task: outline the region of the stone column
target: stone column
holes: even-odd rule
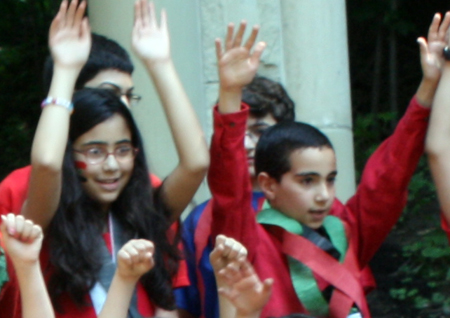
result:
[[[355,185],[354,161],[349,73],[345,0],[281,0],[285,71],[287,87],[290,94],[296,103],[296,112],[297,120],[308,122],[322,130],[331,140],[336,151],[338,164],[337,195],[344,202],[355,192]]]

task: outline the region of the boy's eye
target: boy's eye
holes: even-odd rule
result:
[[[255,128],[251,130],[250,129],[250,133],[258,137],[260,137],[265,131],[265,129],[266,131],[268,127],[264,126],[264,127]]]
[[[327,182],[332,185],[334,185],[336,178],[337,177],[331,177],[327,179]]]
[[[314,180],[312,179],[314,178],[308,177],[301,179],[301,184],[305,185],[309,185],[313,183]]]

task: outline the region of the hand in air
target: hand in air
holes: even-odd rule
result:
[[[132,280],[137,280],[144,274],[153,268],[154,264],[153,253],[154,255],[154,246],[152,242],[144,239],[134,239],[127,242],[119,251],[117,257],[117,269],[118,273],[122,278]]]
[[[227,287],[223,287],[219,288],[219,293],[228,299],[235,307],[239,316],[249,316],[254,315],[259,316],[260,312],[268,301],[272,292],[273,279],[267,279],[262,283],[252,266],[247,260],[241,260],[230,263],[217,274],[225,281]]]
[[[253,80],[258,68],[261,56],[266,46],[265,42],[258,42],[254,48],[255,41],[259,31],[259,26],[254,26],[250,35],[244,45],[241,45],[246,27],[246,22],[242,21],[235,36],[233,36],[234,30],[234,24],[230,23],[228,26],[227,33],[225,40],[224,49],[222,49],[222,42],[219,38],[215,41],[218,64],[221,89],[230,90],[239,90],[244,86],[248,84]]]
[[[6,251],[10,257],[15,266],[24,266],[36,263],[39,259],[39,254],[42,246],[43,234],[41,227],[34,224],[31,220],[27,220],[21,215],[16,215],[11,213],[1,216],[2,222],[0,227]]]
[[[424,78],[439,81],[444,63],[443,53],[442,55],[443,49],[447,44],[447,31],[450,25],[450,12],[447,12],[442,22],[441,14],[437,13],[434,16],[430,26],[427,39],[421,37],[417,40],[420,46],[421,63],[423,75]]]
[[[91,46],[91,36],[90,29],[87,18],[84,15],[86,7],[86,1],[82,1],[78,6],[78,0],[72,0],[69,6],[68,0],[64,0],[61,4],[58,12],[51,24],[49,34],[49,44],[51,52],[55,65],[60,65],[66,67],[73,67],[82,68],[88,58]]]
[[[162,9],[161,14],[160,24],[158,27],[154,3],[146,0],[138,0],[135,4],[135,10],[134,25],[132,33],[132,47],[136,54],[145,62],[152,64],[162,61],[170,60],[170,39],[168,30],[166,10]]]
[[[210,262],[216,275],[217,283],[218,286],[222,286],[224,281],[219,277],[217,276],[218,272],[234,261],[245,259],[247,255],[247,251],[245,247],[239,242],[231,238],[227,237],[223,235],[218,235],[216,238],[215,248],[213,250],[210,255]]]

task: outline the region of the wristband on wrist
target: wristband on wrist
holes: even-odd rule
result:
[[[67,109],[72,113],[73,111],[73,103],[69,100],[58,98],[50,97],[51,96],[48,97],[42,101],[41,106],[41,108],[43,108],[49,105],[55,105],[63,107]]]

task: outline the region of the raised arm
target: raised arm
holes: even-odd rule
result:
[[[440,66],[443,66],[442,75],[435,95],[426,141],[426,151],[434,182],[435,182],[441,209],[448,223],[450,223],[450,164],[449,160],[450,152],[450,145],[449,141],[450,135],[450,62],[443,59],[442,52],[445,42],[445,35],[450,23],[450,14],[448,11],[441,25],[439,28],[440,18],[440,14],[435,14],[430,32],[438,35],[438,41],[433,48],[430,42],[428,47],[423,45],[422,51],[425,51],[422,55],[432,50],[434,55]]]
[[[16,215],[10,214],[1,216],[3,221],[0,228],[5,245],[6,252],[11,259],[18,279],[22,303],[22,314],[23,318],[51,318],[55,316],[45,285],[39,262],[39,255],[41,248],[43,238],[42,229],[29,220],[25,220],[22,215]]]
[[[214,133],[211,144],[211,165],[208,175],[208,182],[213,198],[212,203],[213,214],[212,235],[224,234],[238,240],[248,248],[252,254],[253,244],[246,239],[256,240],[255,236],[256,220],[251,206],[252,194],[251,183],[248,171],[247,156],[244,147],[244,141],[248,109],[241,109],[241,100],[242,88],[253,80],[259,65],[260,57],[265,47],[265,42],[260,42],[254,46],[255,41],[258,31],[258,27],[254,27],[247,41],[242,45],[242,40],[246,27],[246,23],[242,22],[235,36],[233,24],[229,24],[223,50],[221,41],[216,39],[216,47],[220,85],[219,106],[214,111]]]
[[[442,23],[439,15],[435,15],[429,29],[428,40],[419,38],[423,78],[416,94],[392,135],[381,144],[369,159],[364,170],[355,196],[351,198],[347,204],[348,209],[354,218],[354,242],[356,243],[361,267],[366,266],[389,232],[398,220],[407,202],[408,186],[412,176],[423,153],[430,109],[441,74],[441,57],[445,36],[445,31],[450,23],[450,16],[447,15]]]
[[[71,110],[70,106],[76,80],[80,71],[88,57],[91,44],[91,37],[88,22],[84,15],[87,2],[83,1],[78,5],[78,0],[73,0],[69,5],[67,0],[64,0],[61,4],[59,11],[52,22],[49,33],[49,45],[54,63],[54,70],[50,90],[42,111],[32,145],[31,158],[32,169],[27,201],[22,209],[23,215],[41,226],[45,230],[51,221],[58,206],[60,197],[63,159],[68,138],[69,123]]]
[[[141,60],[151,77],[161,100],[166,117],[173,137],[179,160],[178,165],[164,181],[161,193],[165,202],[172,212],[173,219],[177,219],[192,199],[207,171],[209,164],[209,154],[206,142],[200,125],[186,93],[178,76],[171,57],[170,48],[170,41],[167,23],[166,11],[162,10],[160,23],[158,27],[155,11],[154,3],[146,0],[138,0],[135,5],[135,19],[132,37],[132,44],[135,52]]]

